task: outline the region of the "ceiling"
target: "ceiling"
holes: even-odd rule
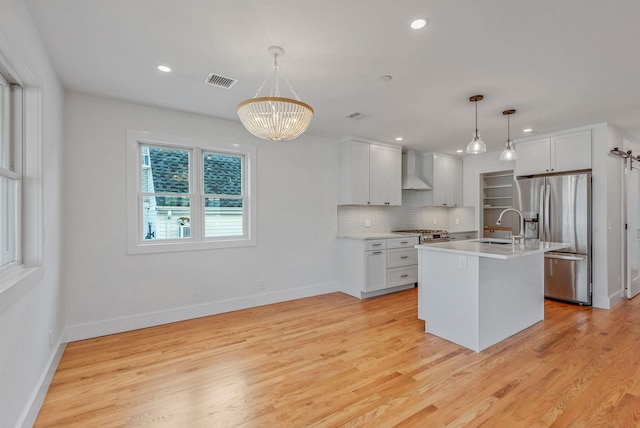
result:
[[[279,61],[281,76],[287,77],[302,100],[314,107],[315,115],[307,133],[336,140],[351,135],[393,143],[399,135],[405,147],[451,153],[465,148],[474,130],[474,107],[468,97],[481,93],[486,98],[478,104],[478,127],[489,150],[499,150],[506,142],[507,122],[501,111],[511,108],[518,110],[511,118],[511,138],[523,138],[523,127],[545,132],[607,121],[640,141],[640,24],[640,2],[636,0],[321,0],[25,0],[65,89],[237,121],[236,106],[240,101],[254,96],[263,80],[271,73],[272,59],[267,52],[269,45],[281,45],[286,53]],[[205,85],[204,81],[210,71],[239,80],[230,90]],[[427,17],[431,23],[423,30],[412,30],[408,24],[417,17]],[[162,73],[155,68],[161,63],[172,67],[172,73]],[[356,120],[344,117],[357,111],[366,117]],[[291,96],[281,78],[282,96]],[[385,75],[393,76],[389,82],[380,78]]]

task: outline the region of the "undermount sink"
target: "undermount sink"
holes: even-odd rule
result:
[[[496,244],[501,245],[512,244],[512,240],[496,239],[489,239],[485,238],[483,239],[479,239],[475,241],[477,242],[489,244]]]

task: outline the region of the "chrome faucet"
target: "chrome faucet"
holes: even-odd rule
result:
[[[503,215],[510,211],[517,213],[520,217],[520,221],[519,234],[515,235],[511,234],[512,244],[515,245],[515,239],[521,240],[525,240],[525,223],[523,214],[519,210],[512,208],[507,208],[501,212],[497,221],[496,224],[499,225],[501,224]]]

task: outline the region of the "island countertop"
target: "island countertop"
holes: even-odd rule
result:
[[[438,243],[417,245],[416,248],[420,250],[444,252],[500,259],[510,259],[544,252],[553,251],[569,247],[571,244],[556,242],[542,242],[538,240],[528,240],[524,243],[517,243],[513,245],[510,243],[488,243],[485,241],[504,242],[504,240],[486,238],[473,240],[453,241]]]

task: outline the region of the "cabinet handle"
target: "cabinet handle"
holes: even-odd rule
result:
[[[380,246],[383,244],[379,243],[375,243],[377,244],[372,244],[372,246]]]
[[[407,244],[410,242],[406,241],[401,241],[401,244]]]
[[[408,256],[402,256],[399,258],[404,259],[406,259],[410,257]]]
[[[401,275],[401,278],[404,278],[409,277],[409,274],[405,274]]]
[[[375,254],[373,255],[378,254],[382,254],[382,251],[375,251],[371,254]]]

